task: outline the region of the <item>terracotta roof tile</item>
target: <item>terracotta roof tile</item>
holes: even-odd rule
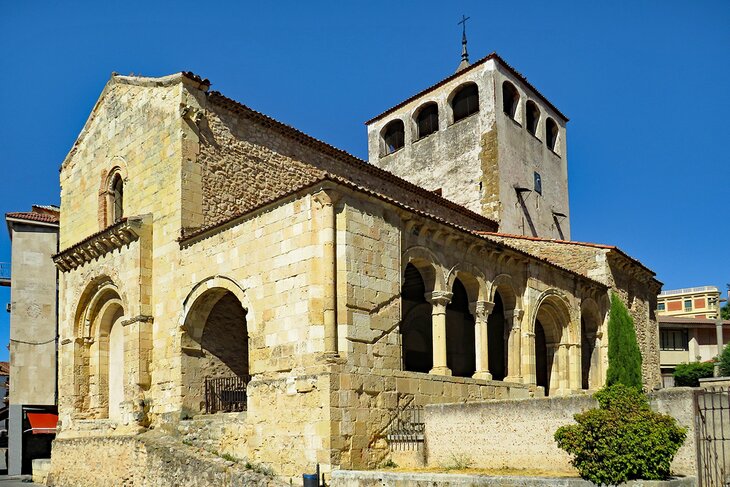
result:
[[[630,256],[626,253],[616,246],[604,244],[586,242],[551,239],[504,233],[494,232],[486,232],[480,231],[479,234],[486,235],[491,235],[499,237],[518,239],[551,243],[589,247],[611,250],[636,264],[648,272],[653,276],[657,274],[651,270],[638,260]]]
[[[426,94],[455,79],[465,73],[487,62],[488,60],[493,59],[509,71],[512,75],[516,77],[531,90],[559,116],[563,118],[566,122],[570,120],[559,110],[527,80],[527,78],[510,65],[495,52],[494,52],[476,61],[468,67],[455,73],[431,86],[423,90],[365,122],[366,126],[378,120]]]
[[[59,218],[58,214],[45,213],[33,212],[12,212],[10,213],[6,213],[6,218],[16,219],[23,220],[29,220],[47,223],[59,224]]]

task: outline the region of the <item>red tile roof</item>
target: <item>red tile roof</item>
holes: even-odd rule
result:
[[[6,213],[6,218],[35,221],[47,223],[58,224],[59,222],[59,216],[58,212],[53,212],[51,209],[46,211],[42,212],[31,211],[33,212],[14,212]]]
[[[9,375],[10,370],[9,366],[9,362],[5,361],[1,362],[0,363],[0,376],[5,375]]]
[[[416,99],[438,88],[477,67],[487,62],[488,60],[493,59],[505,68],[514,76],[517,78],[531,90],[548,106],[559,116],[566,122],[570,120],[559,110],[530,83],[528,82],[527,78],[506,62],[495,52],[494,52],[476,61],[468,67],[459,71],[431,86],[421,91],[409,98],[365,122],[366,126],[378,120]]]
[[[715,326],[717,322],[715,319],[688,317],[682,317],[661,315],[657,315],[657,320],[660,325],[665,324],[670,325],[674,324],[681,325],[689,325],[694,326],[698,325],[707,326]],[[723,326],[730,326],[730,320],[723,320]]]
[[[499,237],[519,239],[552,243],[590,247],[610,250],[614,251],[620,255],[636,264],[648,272],[653,276],[657,275],[642,263],[629,255],[616,246],[611,245],[576,241],[570,241],[555,239],[550,239],[505,233],[493,232],[484,232],[480,231],[479,234],[486,235],[491,235]]]

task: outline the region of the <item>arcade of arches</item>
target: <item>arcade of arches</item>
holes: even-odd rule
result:
[[[602,363],[599,351],[603,321],[597,303],[591,298],[584,299],[580,312],[580,328],[573,326],[576,314],[572,313],[565,299],[556,291],[544,291],[535,308],[524,312],[520,305],[522,300],[507,279],[491,283],[492,299],[486,300],[486,284],[466,273],[457,273],[448,291],[438,290],[437,270],[433,265],[416,259],[405,265],[401,295],[402,305],[401,336],[403,369],[408,371],[531,384],[542,387],[546,395],[561,394],[578,389],[598,389],[602,384]]]

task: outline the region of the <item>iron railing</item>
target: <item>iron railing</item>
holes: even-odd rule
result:
[[[694,391],[694,398],[696,446],[697,453],[698,478],[700,487],[724,487],[730,485],[730,388],[724,387],[718,387]]]
[[[246,411],[247,407],[247,398],[246,389],[251,377],[248,375],[243,376],[219,377],[212,378],[210,377],[205,377],[205,393],[206,413],[209,414],[220,412],[237,412]]]
[[[425,425],[423,411],[423,406],[408,406],[397,409],[395,417],[388,429],[386,438],[392,450],[416,450],[420,448],[424,440]]]
[[[685,294],[697,292],[714,291],[720,292],[718,287],[712,286],[701,286],[699,287],[695,287],[670,290],[661,291],[659,295],[661,296],[665,296],[677,294]]]

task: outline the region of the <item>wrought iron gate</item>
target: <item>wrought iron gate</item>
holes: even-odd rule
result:
[[[699,487],[721,487],[730,486],[730,387],[716,387],[694,391],[694,409],[698,475]]]

